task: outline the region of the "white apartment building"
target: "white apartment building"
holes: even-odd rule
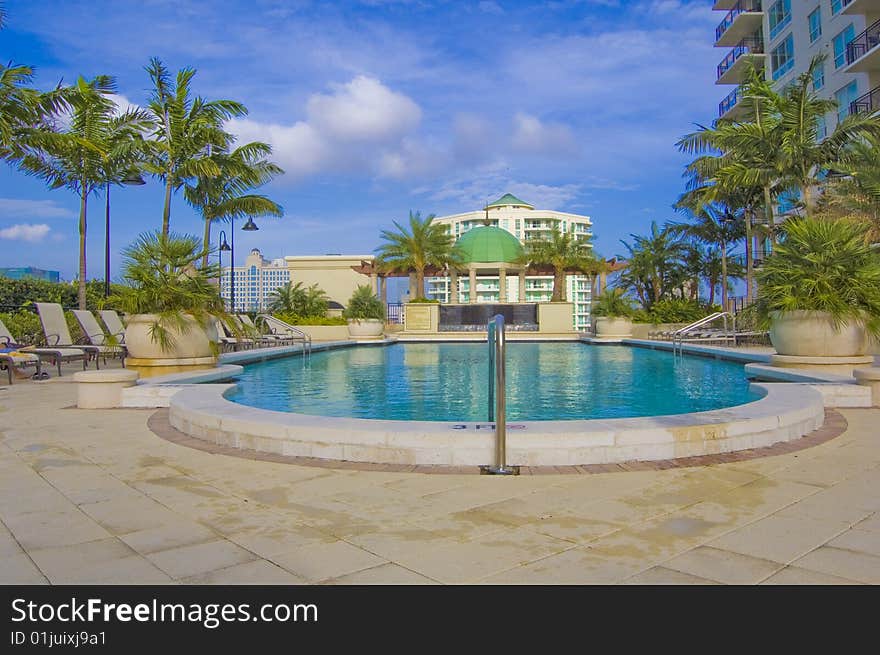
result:
[[[590,217],[552,210],[538,209],[510,194],[506,194],[484,208],[464,213],[434,218],[434,223],[446,226],[448,231],[457,241],[472,229],[487,225],[509,232],[522,245],[533,239],[544,238],[555,225],[562,231],[572,232],[581,240],[590,241],[592,223]],[[456,290],[453,294],[451,277],[433,277],[427,279],[427,296],[441,302],[484,303],[549,302],[552,294],[553,276],[525,276],[521,284],[507,284],[506,273],[500,273],[497,267],[481,267],[473,275],[474,289],[470,276],[455,278]],[[574,304],[572,321],[574,329],[585,330],[590,326],[591,286],[589,277],[581,275],[567,275],[566,299]],[[504,290],[504,298],[500,298],[502,286]]]
[[[264,311],[271,295],[277,289],[288,283],[291,279],[290,271],[284,258],[269,260],[264,259],[259,249],[253,249],[247,257],[244,266],[233,266],[234,286],[234,306],[230,310],[234,312],[257,311]],[[229,266],[222,269],[220,293],[229,308],[232,291]]]
[[[715,45],[728,51],[717,66],[716,84],[737,86],[719,104],[718,118],[741,119],[743,111],[739,84],[744,81],[748,61],[763,70],[766,78],[778,89],[783,88],[808,69],[811,59],[819,53],[826,53],[826,62],[813,74],[814,87],[821,97],[837,99],[839,109],[827,116],[819,131],[829,132],[849,113],[880,110],[880,18],[880,0],[714,0],[713,9],[726,12],[715,31]]]

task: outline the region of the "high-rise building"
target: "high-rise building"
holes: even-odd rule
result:
[[[737,86],[719,104],[718,118],[735,119],[744,117],[740,86],[751,61],[779,91],[806,71],[815,55],[825,53],[826,59],[813,74],[814,88],[821,97],[838,100],[838,110],[829,114],[820,127],[820,136],[833,130],[837,123],[851,113],[880,110],[880,15],[880,0],[714,0],[713,9],[726,12],[715,31],[715,46],[728,50],[717,67],[716,84]]]
[[[511,247],[507,247],[502,238],[487,239],[486,245],[468,243],[469,251],[482,248],[487,251],[486,256],[477,255],[469,264],[468,276],[432,277],[427,279],[427,296],[443,303],[484,303],[549,302],[552,294],[553,275],[526,275],[522,267],[514,269],[505,253],[532,240],[546,237],[553,227],[572,233],[580,240],[590,242],[592,225],[590,217],[552,210],[538,209],[510,194],[505,195],[481,209],[459,214],[437,217],[433,222],[445,226],[457,242],[472,229],[487,226],[502,230],[515,237]],[[571,274],[566,277],[566,297],[573,305],[572,327],[579,330],[585,329],[590,325],[591,285],[588,276]],[[520,280],[516,283],[508,283],[508,274],[513,275],[515,269]]]
[[[259,249],[253,249],[247,257],[244,266],[233,266],[234,286],[234,306],[231,311],[241,312],[246,311],[264,311],[271,295],[277,289],[290,282],[290,272],[284,259],[280,258],[270,261],[264,259]],[[232,287],[230,277],[230,269],[227,267],[222,269],[220,284],[220,294],[228,306],[232,295]]]
[[[13,279],[19,280],[29,278],[44,280],[56,283],[60,281],[60,273],[57,271],[51,271],[30,267],[20,267],[18,268],[0,268],[0,275]]]

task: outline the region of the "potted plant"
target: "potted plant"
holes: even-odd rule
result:
[[[784,236],[757,275],[758,286],[757,311],[762,327],[769,328],[771,342],[779,355],[803,357],[852,357],[865,355],[868,347],[868,335],[880,336],[880,252],[871,246],[866,226],[845,219],[823,220],[812,218],[787,220]]]
[[[366,285],[360,285],[356,289],[343,312],[343,316],[347,321],[349,334],[353,338],[361,339],[368,338],[382,338],[384,331],[385,307],[381,300],[375,296],[370,286]]]
[[[592,304],[592,314],[596,317],[595,324],[595,334],[597,338],[618,338],[631,336],[632,332],[634,310],[631,299],[625,295],[621,288],[607,289],[607,290],[595,298]]]
[[[107,299],[107,305],[128,314],[129,318],[125,332],[125,344],[128,356],[127,365],[138,367],[200,366],[215,365],[218,350],[216,320],[232,318],[226,313],[215,282],[221,270],[215,265],[196,267],[203,254],[199,238],[187,235],[164,235],[157,232],[143,234],[124,251],[123,275],[128,285],[118,287],[115,293]],[[234,325],[234,321],[227,320],[227,324]]]

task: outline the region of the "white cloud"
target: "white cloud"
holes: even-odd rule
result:
[[[296,179],[320,171],[331,158],[332,153],[329,142],[312,126],[308,122],[299,121],[290,126],[270,123],[263,123],[249,119],[233,119],[227,123],[227,128],[238,137],[240,143],[255,141],[264,141],[272,146],[273,152],[272,159],[285,169],[286,174]]]
[[[0,217],[9,218],[70,218],[76,216],[75,212],[66,208],[59,206],[52,200],[31,200],[7,198],[0,198]]]
[[[576,149],[576,142],[574,136],[568,127],[559,123],[543,123],[536,117],[520,112],[515,115],[513,120],[514,126],[511,142],[513,149],[520,152],[533,154],[556,155],[571,153]]]
[[[17,224],[9,227],[0,229],[0,239],[14,240],[18,240],[30,242],[38,242],[44,239],[51,229],[47,224]]]

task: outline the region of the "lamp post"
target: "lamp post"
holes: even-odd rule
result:
[[[105,298],[110,295],[110,193],[111,183],[109,180],[106,184],[105,235],[105,271],[104,294]],[[140,186],[146,184],[145,180],[136,172],[131,172],[121,179],[121,184],[132,186]]]
[[[234,218],[230,219],[232,227],[230,233],[231,237],[230,240],[231,244],[228,248],[231,254],[230,261],[230,311],[235,313],[235,296],[234,273]],[[249,217],[246,223],[241,229],[244,231],[255,231],[259,230],[258,226],[254,223],[253,219]],[[223,245],[221,245],[221,250],[224,250]],[[224,244],[225,242],[225,233],[224,235]]]
[[[220,245],[218,251],[218,263],[220,267],[221,279],[222,282],[222,252],[228,252],[232,250],[228,243],[226,239],[225,231],[221,230],[219,235]]]

